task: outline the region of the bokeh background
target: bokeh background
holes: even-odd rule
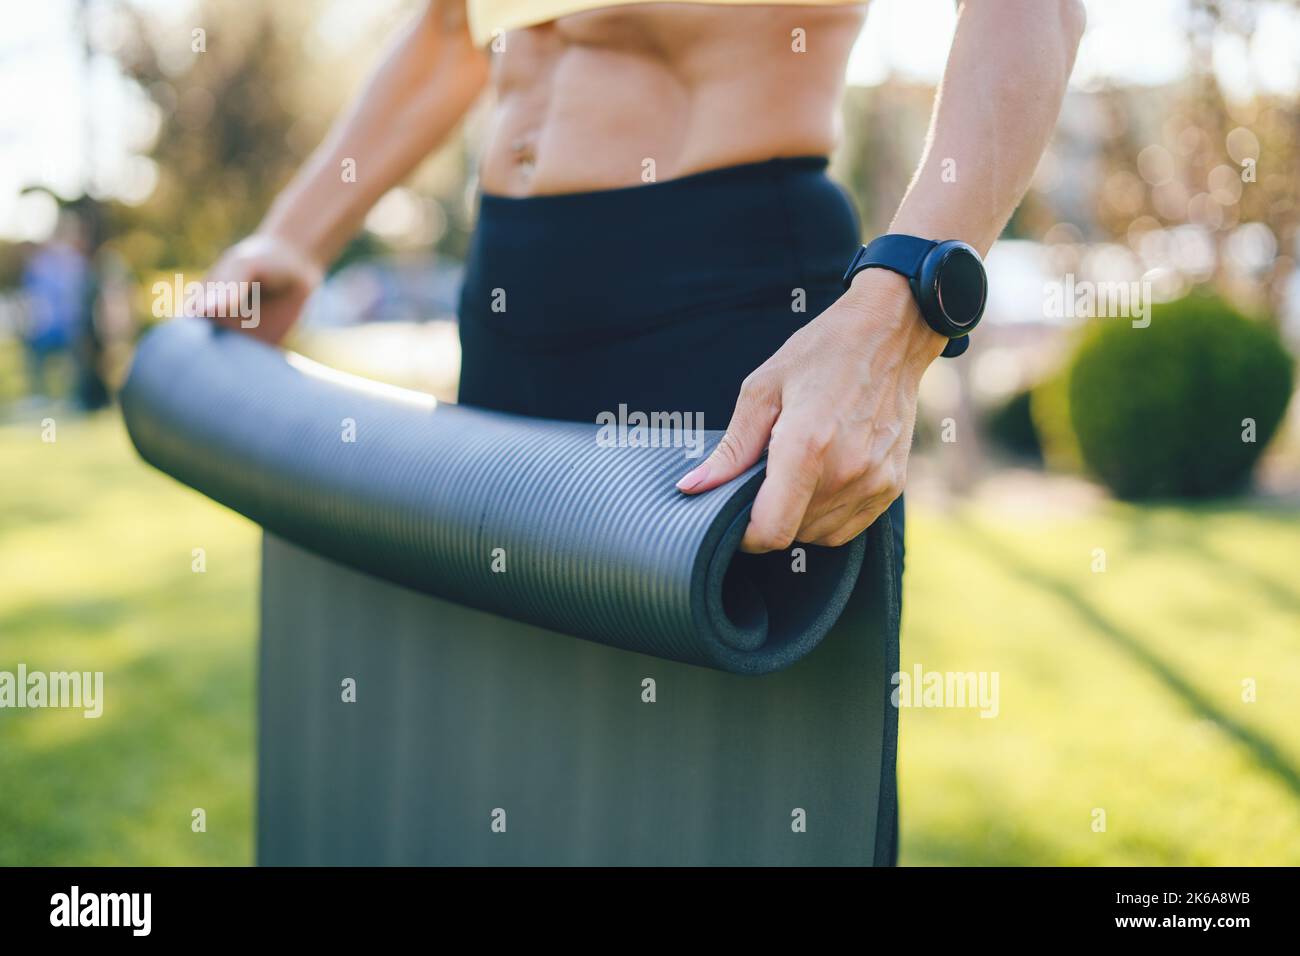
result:
[[[1293,397],[1300,321],[1300,7],[1281,0],[1088,0],[1089,24],[1058,129],[1029,194],[990,256],[991,304],[975,350],[928,373],[910,480],[902,669],[999,672],[1000,714],[987,720],[971,709],[905,709],[901,715],[902,861],[909,864],[1294,864],[1300,861],[1300,424]],[[246,864],[252,862],[253,724],[257,528],[140,464],[111,405],[137,337],[153,321],[154,282],[198,278],[223,247],[255,226],[274,193],[314,145],[412,2],[339,0],[1,0],[0,95],[0,669],[104,670],[106,713],[0,710],[0,864]],[[460,264],[473,218],[474,160],[484,118],[481,106],[444,148],[379,203],[308,309],[293,344],[317,359],[391,381],[453,396],[458,364],[454,314]],[[834,174],[853,191],[870,235],[884,228],[915,164],[955,17],[950,0],[876,0],[852,62]],[[1077,283],[1146,283],[1156,304],[1150,328],[1051,305]],[[191,831],[192,808],[207,810],[207,832]],[[192,571],[193,548],[206,549],[206,572]]]

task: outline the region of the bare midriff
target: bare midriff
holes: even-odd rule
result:
[[[493,54],[492,81],[496,97],[481,168],[481,188],[488,193],[516,197],[609,189],[667,180],[709,170],[773,158],[829,154],[837,141],[839,110],[848,56],[865,17],[865,6],[722,6],[652,3],[593,10],[503,35],[505,49]]]

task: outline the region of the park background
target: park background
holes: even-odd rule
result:
[[[1026,200],[990,256],[990,309],[971,355],[927,374],[910,484],[902,669],[999,672],[1000,711],[909,709],[900,714],[903,864],[1296,864],[1300,859],[1300,417],[1292,400],[1300,318],[1300,8],[1279,0],[1089,0],[1089,24],[1058,129]],[[152,313],[154,282],[198,278],[225,245],[246,234],[360,80],[410,1],[0,0],[0,610],[0,669],[105,670],[106,712],[0,711],[0,864],[251,864],[258,529],[143,465],[132,453],[110,398]],[[376,377],[453,396],[458,359],[453,315],[460,265],[473,219],[473,159],[485,116],[480,106],[450,142],[380,203],[310,305],[293,345],[318,359]],[[869,234],[884,227],[916,161],[955,15],[950,0],[877,0],[853,58],[834,173],[854,194]],[[85,321],[47,349],[38,381],[30,359],[43,252],[82,265]],[[1151,327],[1055,314],[1046,303],[1065,280],[1149,282],[1158,304]],[[192,808],[207,810],[207,832],[191,832]],[[192,572],[192,548],[206,549],[206,572]],[[1257,441],[1242,441],[1244,417],[1257,421]],[[44,420],[57,422],[57,441],[42,441]]]

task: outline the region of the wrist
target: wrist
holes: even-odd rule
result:
[[[317,284],[323,280],[328,264],[309,243],[293,232],[269,226],[265,222],[240,244],[250,251],[272,254],[283,264],[312,284]]]
[[[310,237],[305,236],[298,230],[268,218],[261,223],[253,234],[286,251],[296,259],[323,273],[327,267],[328,261],[320,248]]]
[[[315,197],[291,184],[272,204],[257,229],[257,233],[289,248],[322,274],[341,250],[346,241],[346,235],[337,225],[343,218],[342,214],[331,206],[337,201],[329,195]]]
[[[948,342],[946,337],[934,331],[923,318],[906,278],[888,269],[872,268],[862,270],[853,279],[842,300],[860,323],[862,334],[885,335],[903,345],[909,361],[922,372],[942,353]]]

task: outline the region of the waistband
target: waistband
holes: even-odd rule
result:
[[[826,175],[826,157],[780,158],[704,172],[658,183],[589,192],[518,198],[482,194],[461,298],[461,318],[520,339],[636,328],[682,319],[697,311],[779,293],[788,304],[792,290],[838,283],[859,242],[860,223],[848,193]]]

